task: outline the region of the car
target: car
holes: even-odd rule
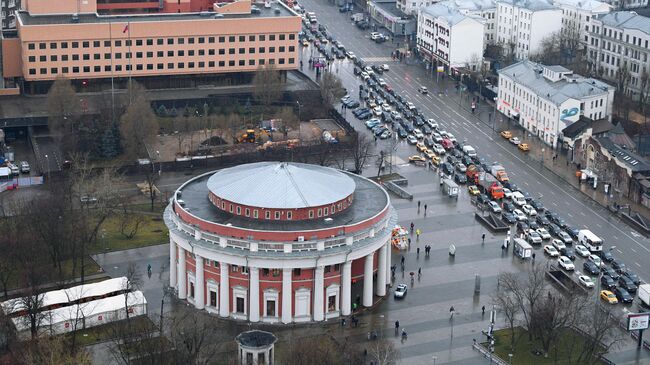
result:
[[[510,139],[513,137],[512,132],[508,130],[504,130],[506,131],[502,131],[500,134],[502,137],[509,140]]]
[[[530,216],[536,216],[537,214],[537,212],[531,205],[525,204],[523,206],[522,204],[521,210],[526,214]]]
[[[381,122],[380,120],[376,118],[373,118],[368,120],[363,124],[365,124],[367,128],[371,129],[375,127],[376,126],[381,124]]]
[[[403,128],[399,127],[401,128],[398,128],[398,134],[400,138],[407,138],[408,136],[408,135],[407,131]]]
[[[513,193],[510,189],[506,188],[503,188],[504,196],[504,198],[509,199],[511,198]]]
[[[632,271],[628,269],[622,274],[627,277],[636,285],[640,285],[641,282],[640,279],[637,274]]]
[[[554,214],[556,215],[552,215],[550,218],[551,221],[558,226],[563,229],[568,226],[564,219],[559,216],[560,215]]]
[[[565,256],[572,260],[572,261],[576,259],[576,256],[573,250],[573,249],[565,247],[561,249],[560,250],[560,254],[563,256]]]
[[[594,288],[595,285],[593,281],[590,276],[585,275],[582,275],[578,276],[578,282],[583,286],[587,288]]]
[[[373,114],[378,117],[382,115],[383,113],[383,111],[380,106],[376,106],[372,111]]]
[[[580,256],[584,258],[584,257],[588,257],[590,254],[590,252],[585,246],[581,245],[576,245],[574,248],[575,252]]]
[[[384,71],[389,71],[389,69],[390,69],[388,64],[382,64],[381,67],[383,70]]]
[[[559,231],[557,234],[557,235],[561,240],[567,244],[572,244],[573,240],[570,235],[563,231]]]
[[[426,159],[423,157],[419,155],[414,155],[409,157],[409,162],[412,163],[422,163],[426,162]]]
[[[356,59],[356,57],[355,53],[351,51],[347,51],[346,54],[346,56],[350,59],[354,59],[352,60]]]
[[[441,171],[447,175],[452,175],[454,171],[453,167],[450,163],[446,162],[441,165]]]
[[[19,165],[21,174],[22,173],[29,173],[30,171],[30,166],[28,162],[26,161],[21,161]]]
[[[386,81],[382,78],[379,78],[377,82],[378,82],[379,86],[383,88],[387,85]],[[383,72],[381,68],[378,68],[374,70],[378,72]]]
[[[519,145],[521,142],[521,140],[517,137],[511,137],[509,140],[509,142],[515,145]]]
[[[617,304],[618,302],[618,300],[616,296],[611,291],[607,290],[604,290],[600,291],[600,299],[610,304]]]
[[[440,165],[441,161],[441,158],[438,156],[434,154],[431,157],[430,155],[431,161],[435,166],[436,166]]]
[[[540,227],[535,220],[530,220],[530,218],[527,222],[530,228],[534,230],[536,230]]]
[[[467,183],[467,179],[466,175],[460,173],[456,173],[454,176],[454,181],[459,184],[465,184]]]
[[[414,129],[413,133],[416,138],[420,139],[424,138],[424,134],[420,130],[416,128],[417,129]]]
[[[628,304],[633,302],[633,296],[625,289],[621,287],[616,287],[613,292],[616,296],[619,302],[622,303]]]
[[[461,173],[466,173],[467,169],[467,167],[461,162],[457,162],[455,165],[456,170],[460,172]]]
[[[588,273],[592,275],[597,275],[601,272],[600,271],[597,265],[594,263],[590,261],[585,261],[583,264],[583,269]]]
[[[522,211],[518,209],[514,209],[512,213],[515,215],[518,221],[526,221],[528,218]]]
[[[423,152],[428,149],[424,143],[423,142],[419,142],[416,144],[416,148],[419,152]]]
[[[389,130],[387,129],[382,132],[382,134],[378,137],[381,139],[387,139],[391,137],[392,136],[392,132]]]
[[[600,257],[606,262],[610,262],[614,261],[614,257],[610,250],[602,250],[604,251],[600,251]]]
[[[560,226],[559,228],[556,224],[551,223],[551,224],[548,225],[547,228],[549,232],[550,233],[557,236],[559,232],[561,232]]]
[[[502,212],[502,208],[498,205],[498,203],[494,201],[491,201],[487,203],[489,209],[494,213],[500,213]]]
[[[611,266],[617,273],[621,274],[627,270],[626,266],[622,261],[618,260],[614,260],[611,262]]]
[[[549,220],[544,215],[538,214],[536,217],[536,222],[541,225],[544,226],[546,226],[550,224]]]
[[[438,158],[436,154],[432,151],[428,149],[427,148],[424,152],[425,156],[430,159],[433,160],[437,158]]]
[[[430,118],[426,120],[426,122],[430,127],[434,129],[438,129],[439,127],[438,123],[433,119]]]
[[[538,234],[543,238],[541,239],[547,240],[551,238],[551,236],[545,228],[537,228],[536,230]]]
[[[553,239],[551,242],[551,243],[556,249],[561,250],[562,248],[566,248],[565,244],[560,240],[556,239]]]
[[[470,185],[469,187],[468,185],[468,190],[469,194],[473,196],[476,195],[480,194],[480,192],[477,186],[475,185]]]
[[[437,143],[434,143],[432,147],[433,151],[438,154],[441,155],[446,153],[446,151],[444,148],[444,147]]]
[[[618,273],[613,269],[609,267],[602,267],[601,270],[602,274],[610,277],[614,280],[618,280],[618,279],[620,276],[620,274]]]
[[[514,212],[515,208],[516,209],[515,205],[511,202],[504,202],[502,207],[503,207],[504,210],[510,212]]]
[[[491,201],[489,198],[486,194],[481,194],[477,195],[477,203],[480,204],[487,204]]]
[[[528,144],[526,143],[520,143],[518,146],[519,150],[526,152],[530,151],[530,148]]]
[[[572,227],[567,227],[566,230],[569,234],[574,240],[578,240],[579,231],[580,231],[579,229]]]
[[[517,231],[522,233],[527,232],[530,228],[526,222],[524,221],[518,221],[516,225]],[[516,218],[516,215],[515,216]]]
[[[428,91],[427,87],[423,86],[421,86],[418,88],[418,92],[419,92],[426,95],[427,93],[428,95]]]
[[[569,258],[564,256],[560,256],[557,261],[559,266],[563,269],[567,271],[574,271],[575,269],[575,267],[573,263]]]
[[[394,298],[403,298],[406,296],[408,289],[407,285],[405,284],[398,284],[394,292]]]
[[[545,208],[541,201],[535,199],[531,201],[530,204],[533,208],[539,212],[544,211]]]
[[[611,277],[607,275],[602,275],[600,279],[601,286],[609,290],[616,288],[616,281]]]
[[[412,134],[407,137],[407,141],[408,143],[413,145],[417,144],[418,141],[417,138],[413,135]]]
[[[550,256],[551,257],[558,257],[559,255],[559,253],[556,248],[550,245],[545,245],[543,248],[544,253]]]
[[[517,220],[514,214],[510,212],[504,211],[502,213],[502,220],[503,220],[509,224],[513,224],[517,222]]]
[[[535,230],[531,229],[528,232],[528,242],[532,243],[533,244],[540,244],[542,243],[542,239],[541,237]]]
[[[594,254],[590,254],[587,258],[587,260],[592,262],[598,266],[596,267],[600,268],[606,265],[602,262],[602,260],[598,255]]]
[[[635,293],[637,291],[637,287],[631,279],[626,276],[620,276],[618,280],[619,287],[621,287],[631,293]]]

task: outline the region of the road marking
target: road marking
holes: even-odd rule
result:
[[[566,214],[571,218],[573,218],[573,215],[569,213]]]
[[[555,192],[554,193],[551,189],[550,193],[555,196],[556,195]],[[583,215],[584,215],[584,214],[583,213]]]
[[[637,251],[633,248],[629,248],[635,253],[637,253]]]
[[[623,252],[619,249],[617,248],[616,250],[617,252],[622,254]]]
[[[551,204],[557,207],[558,206],[555,202],[551,202]]]
[[[529,186],[529,184],[525,181],[522,183],[527,186]]]
[[[598,223],[594,223],[600,228],[604,227],[600,224]]]
[[[585,213],[581,211],[580,213],[582,216],[586,216],[586,214]]]
[[[641,268],[641,265],[636,262],[633,263],[640,268]]]
[[[614,235],[613,238],[616,240],[618,240],[618,237]]]

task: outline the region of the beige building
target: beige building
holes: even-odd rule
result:
[[[77,0],[31,0],[25,4],[25,10],[16,13],[17,38],[3,39],[3,76],[36,92],[60,76],[76,80],[143,77],[223,74],[255,71],[258,67],[273,64],[278,70],[291,70],[298,68],[298,33],[301,28],[300,17],[280,1],[272,3],[270,7],[256,7],[244,0],[217,6],[211,12],[138,15],[97,15],[96,0],[85,1],[79,9]]]

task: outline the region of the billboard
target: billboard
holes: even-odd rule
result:
[[[644,330],[649,327],[650,317],[650,313],[640,313],[636,314],[628,314],[628,331],[640,330]]]
[[[575,122],[579,119],[580,115],[580,104],[578,100],[569,99],[562,103],[559,109],[560,111],[560,115],[559,119],[567,126]],[[563,129],[562,127],[559,129]]]

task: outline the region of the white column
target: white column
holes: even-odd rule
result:
[[[379,249],[378,268],[378,274],[376,292],[376,296],[384,296],[386,293],[386,267],[387,245],[385,244]]]
[[[204,258],[198,255],[195,255],[195,296],[194,300],[196,309],[204,309],[205,305],[205,297],[204,290],[205,286],[204,279]]]
[[[324,266],[319,266],[315,268],[314,290],[313,299],[314,297],[313,306],[313,317],[314,321],[320,321],[324,320]]]
[[[249,267],[249,321],[254,322],[258,322],[260,318],[260,314],[259,285],[259,268],[255,267]]]
[[[229,317],[230,311],[229,306],[230,302],[229,291],[230,293],[229,284],[229,265],[223,262],[220,262],[220,284],[219,291],[220,289],[219,298],[219,315],[222,317]]]
[[[170,252],[170,275],[169,273],[170,287],[175,288],[177,284],[177,245],[170,236],[170,248],[169,246]]]
[[[293,297],[292,292],[292,268],[283,268],[282,287],[282,322],[286,324],[292,322],[292,301]]]
[[[180,246],[178,246],[178,275],[177,279],[178,283],[178,299],[186,299],[187,295],[187,288],[186,290],[187,285],[186,264],[186,250]]]
[[[373,264],[374,252],[369,254],[365,257],[364,270],[363,295],[362,304],[366,307],[371,307],[373,303]]]
[[[352,261],[345,261],[342,266],[341,298],[341,305],[342,315],[346,316],[351,314],[351,267]]]
[[[386,245],[387,245],[386,267],[386,282],[390,284],[391,284],[391,276],[392,256],[392,244],[390,239],[389,239]]]

